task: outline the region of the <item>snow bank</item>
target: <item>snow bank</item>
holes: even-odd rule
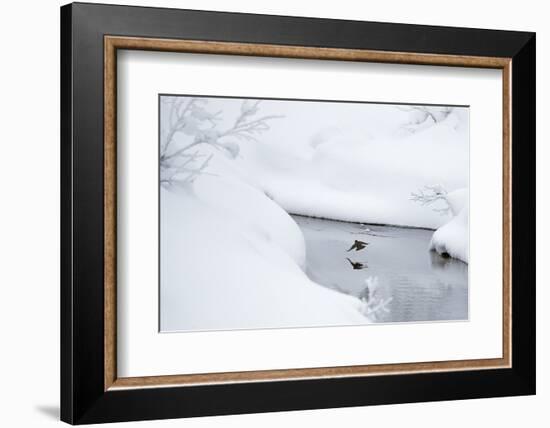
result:
[[[467,264],[469,260],[469,242],[468,238],[469,232],[468,225],[469,215],[468,193],[467,189],[460,189],[456,191],[449,193],[447,197],[453,217],[450,221],[435,231],[432,237],[430,245],[430,250],[434,250],[441,255],[446,255],[461,260]]]
[[[307,326],[363,324],[369,321],[361,313],[361,302],[357,299],[328,289],[310,281],[301,268],[305,262],[305,244],[300,229],[285,211],[255,188],[236,178],[204,176],[197,180],[193,189],[173,186],[169,190],[161,187],[161,331],[238,329],[243,328],[277,328]]]
[[[264,132],[256,135],[257,140],[226,137],[222,142],[239,148],[231,165],[223,166],[222,173],[229,168],[238,176],[268,195],[289,213],[347,221],[431,228],[436,230],[448,220],[436,212],[410,200],[411,193],[431,184],[440,184],[450,192],[468,186],[469,142],[469,116],[467,108],[454,107],[447,116],[439,113],[447,109],[432,107],[432,112],[440,121],[422,120],[422,107],[360,103],[324,102],[302,102],[278,100],[265,100],[260,103],[258,116],[278,117],[269,121]],[[241,112],[242,100],[211,98],[207,103],[208,110],[224,112],[216,120],[216,129],[229,129]],[[214,157],[209,172],[216,173],[216,162],[225,157],[221,151],[213,151]],[[177,138],[192,138],[182,133]]]
[[[316,127],[326,127],[325,131],[313,132],[303,142],[288,132],[284,138],[282,132],[267,132],[265,141],[242,144],[242,156],[238,161],[242,168],[257,178],[257,186],[262,189],[288,212],[310,216],[356,222],[386,224],[436,229],[448,221],[438,213],[410,200],[411,193],[429,184],[438,183],[450,191],[468,186],[468,150],[467,115],[457,112],[442,122],[413,133],[405,133],[395,124],[382,126],[384,132],[377,128],[377,123],[357,123],[353,129],[337,129],[319,118]],[[273,134],[280,135],[281,140],[275,140]]]

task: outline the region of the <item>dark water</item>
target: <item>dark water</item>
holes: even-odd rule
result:
[[[458,260],[443,257],[427,249],[433,232],[429,230],[359,224],[297,216],[293,216],[305,235],[307,252],[307,274],[314,281],[329,288],[360,298],[365,304],[365,315],[374,322],[395,322],[461,320],[468,320],[468,265]],[[351,251],[347,251],[356,240],[360,242]]]

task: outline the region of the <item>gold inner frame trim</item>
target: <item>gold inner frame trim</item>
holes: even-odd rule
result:
[[[511,213],[512,209],[511,198],[512,175],[511,162],[511,58],[448,55],[296,46],[242,43],[111,36],[104,36],[104,387],[105,391],[115,389],[174,386],[188,386],[210,384],[293,380],[319,378],[359,377],[363,376],[505,368],[511,367],[511,329],[512,325],[511,312]],[[271,57],[388,63],[449,66],[502,69],[503,88],[503,289],[502,358],[411,363],[348,366],[197,374],[119,378],[117,374],[116,357],[117,328],[116,313],[116,229],[117,225],[116,194],[117,185],[116,154],[116,127],[117,49]]]

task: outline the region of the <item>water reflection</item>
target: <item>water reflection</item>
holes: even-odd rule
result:
[[[343,293],[353,295],[364,301],[364,314],[374,322],[390,322],[464,320],[468,318],[468,265],[458,260],[442,257],[427,249],[433,232],[429,230],[360,224],[293,216],[304,233],[307,249],[307,274],[315,282]]]

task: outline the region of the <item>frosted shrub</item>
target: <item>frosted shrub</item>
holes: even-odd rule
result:
[[[199,98],[177,97],[162,98],[163,107],[168,109],[167,123],[162,125],[159,162],[161,171],[161,184],[170,185],[175,183],[186,184],[192,184],[200,175],[209,174],[207,170],[210,162],[216,151],[222,153],[230,159],[234,159],[238,157],[240,150],[238,140],[256,140],[257,136],[269,129],[268,121],[282,116],[271,116],[255,117],[259,111],[260,100],[243,100],[238,116],[230,127],[226,129],[221,129],[223,111],[209,111],[208,106],[208,100]],[[213,150],[203,150],[206,146]]]

